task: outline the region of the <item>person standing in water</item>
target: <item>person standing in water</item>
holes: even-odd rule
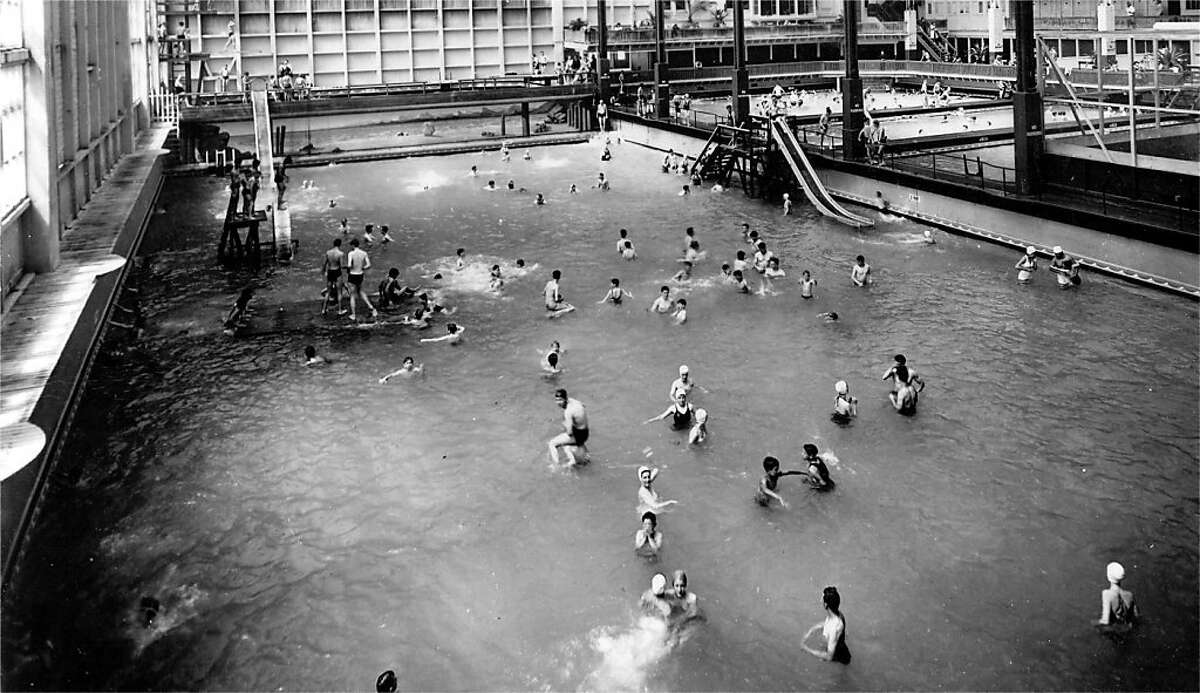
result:
[[[673,591],[669,597],[672,607],[672,621],[677,625],[693,619],[700,615],[697,595],[688,590],[688,581],[686,573],[682,570],[675,570],[673,578]]]
[[[639,505],[638,512],[643,513],[649,511],[657,513],[677,503],[677,500],[662,500],[652,486],[653,482],[657,477],[660,470],[641,465],[638,470],[638,475],[642,485],[638,492]]]
[[[1054,246],[1053,251],[1053,257],[1051,261],[1050,271],[1055,274],[1059,289],[1069,289],[1082,283],[1078,273],[1078,263],[1071,257],[1065,254],[1061,246]]]
[[[814,489],[824,491],[833,489],[834,484],[829,474],[828,468],[817,447],[811,443],[807,443],[803,445],[805,457],[804,461],[808,464],[807,475],[809,483]]]
[[[781,477],[789,475],[807,475],[802,471],[781,471],[779,460],[772,456],[766,456],[762,463],[765,474],[761,479],[755,497],[756,502],[760,505],[765,507],[769,505],[771,499],[777,500],[784,509],[790,507],[786,500],[775,491]]]
[[[548,281],[544,288],[544,297],[546,309],[551,312],[551,318],[576,310],[575,307],[565,302],[560,292],[559,281],[562,275],[561,271],[556,269],[552,273],[552,279]]]
[[[657,515],[651,511],[647,511],[642,514],[642,525],[635,535],[635,552],[643,556],[656,556],[661,549],[664,537],[662,532],[657,527]]]
[[[1028,283],[1032,277],[1032,273],[1037,270],[1036,253],[1036,248],[1033,246],[1027,246],[1025,253],[1016,264],[1014,268],[1018,270],[1017,280],[1021,283]]]
[[[799,282],[801,289],[801,299],[813,299],[813,289],[817,283],[816,279],[812,279],[809,270],[803,270]]]
[[[336,303],[338,315],[346,314],[341,302],[343,282],[343,268],[346,255],[341,249],[342,238],[334,238],[332,247],[326,252],[322,267],[326,280],[326,290],[321,314],[325,315],[331,300]]]
[[[555,393],[555,400],[558,406],[564,410],[564,414],[562,424],[565,432],[548,441],[548,449],[552,460],[555,464],[559,464],[558,448],[562,448],[566,455],[568,464],[575,465],[587,462],[587,454],[586,442],[590,435],[587,416],[584,405],[577,400],[569,397],[565,389],[559,388]],[[581,455],[577,458],[572,449],[577,448]]]
[[[848,424],[857,413],[857,398],[848,394],[848,386],[845,380],[840,380],[835,383],[835,390],[836,394],[835,399],[834,410],[831,416],[832,421],[841,425]]]
[[[350,286],[350,320],[357,320],[357,310],[356,297],[370,310],[372,318],[377,318],[378,314],[363,289],[365,270],[370,268],[371,264],[367,253],[359,247],[359,239],[351,239],[352,250],[346,255],[346,262],[348,270],[347,279]]]
[[[654,313],[669,313],[674,307],[674,302],[670,297],[670,289],[667,285],[660,286],[660,294],[647,310]]]
[[[1127,632],[1135,625],[1140,615],[1132,592],[1121,587],[1121,583],[1125,576],[1124,568],[1120,563],[1110,562],[1106,568],[1107,578],[1109,582],[1109,587],[1102,591],[1102,611],[1099,619],[1093,622],[1094,625],[1110,632]]]
[[[683,430],[690,429],[692,425],[692,420],[695,413],[695,408],[688,400],[686,392],[681,391],[674,391],[674,403],[662,413],[643,422],[643,425],[664,420],[670,417],[672,421],[672,428],[676,430]]]
[[[671,611],[671,603],[665,596],[667,585],[667,578],[660,573],[653,576],[650,588],[642,595],[640,604],[643,611],[649,615],[658,617],[665,621],[669,618]]]
[[[862,287],[871,282],[870,275],[871,267],[866,263],[863,255],[856,256],[856,263],[852,268],[850,275],[851,279],[855,286]]]
[[[811,627],[804,636],[802,645],[807,652],[820,659],[845,664],[849,664],[851,660],[851,655],[845,642],[845,619],[840,610],[840,596],[836,587],[828,586],[823,591],[822,602],[827,614],[824,621]],[[825,641],[825,647],[820,649],[809,646],[806,641],[820,631]]]

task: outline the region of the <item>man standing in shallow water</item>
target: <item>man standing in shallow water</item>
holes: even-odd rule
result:
[[[558,406],[564,410],[563,423],[564,433],[560,434],[548,442],[548,447],[551,458],[555,464],[559,464],[558,449],[562,448],[566,455],[568,464],[575,465],[587,462],[587,454],[586,443],[590,433],[585,408],[579,401],[569,397],[566,390],[561,388],[555,391],[555,399]],[[581,453],[578,459],[571,449],[577,447]]]

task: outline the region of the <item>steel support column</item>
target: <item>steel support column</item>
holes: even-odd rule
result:
[[[1014,48],[1017,68],[1016,88],[1013,94],[1014,128],[1014,155],[1018,193],[1024,195],[1035,194],[1041,186],[1040,162],[1044,149],[1044,120],[1042,96],[1037,90],[1037,74],[1039,67],[1036,58],[1034,31],[1033,3],[1020,0],[1013,0],[1010,10],[1015,20]]]
[[[842,156],[847,159],[861,159],[865,154],[865,148],[858,138],[858,134],[864,122],[862,82],[859,75],[857,41],[859,6],[859,0],[851,0],[844,5],[844,49],[845,75],[841,81],[842,101]]]
[[[669,70],[667,66],[664,29],[663,4],[662,0],[652,0],[653,12],[655,24],[655,36],[654,93],[655,113],[657,117],[666,118],[670,116]]]
[[[601,101],[606,101],[609,93],[609,67],[607,37],[607,0],[598,0],[597,11],[598,34],[597,47],[596,74],[598,97]]]
[[[746,51],[744,25],[744,13],[741,0],[733,0],[734,54],[734,65],[731,99],[733,110],[733,120],[735,124],[741,125],[750,114],[749,79],[746,63]]]

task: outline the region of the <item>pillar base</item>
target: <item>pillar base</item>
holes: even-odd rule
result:
[[[864,122],[862,79],[857,77],[852,78],[844,77],[841,80],[842,108],[842,153],[844,158],[850,160],[857,160],[865,157],[865,146],[859,141],[858,136]]]
[[[1044,149],[1044,115],[1041,95],[1035,91],[1029,92],[1017,91],[1012,94],[1014,121],[1014,164],[1016,172],[1018,194],[1025,195],[1035,194],[1041,190],[1041,175],[1040,162]]]

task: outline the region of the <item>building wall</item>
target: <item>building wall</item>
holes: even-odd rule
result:
[[[146,38],[130,28],[145,21],[145,0],[110,2],[106,0],[3,0],[0,4],[0,46],[7,56],[0,70],[4,111],[0,121],[0,158],[3,162],[0,214],[4,219],[3,287],[6,292],[22,271],[49,272],[57,265],[59,244],[63,233],[123,154],[131,151],[139,124],[136,105],[145,100],[145,84],[137,84],[131,74],[134,63],[146,65]]]

